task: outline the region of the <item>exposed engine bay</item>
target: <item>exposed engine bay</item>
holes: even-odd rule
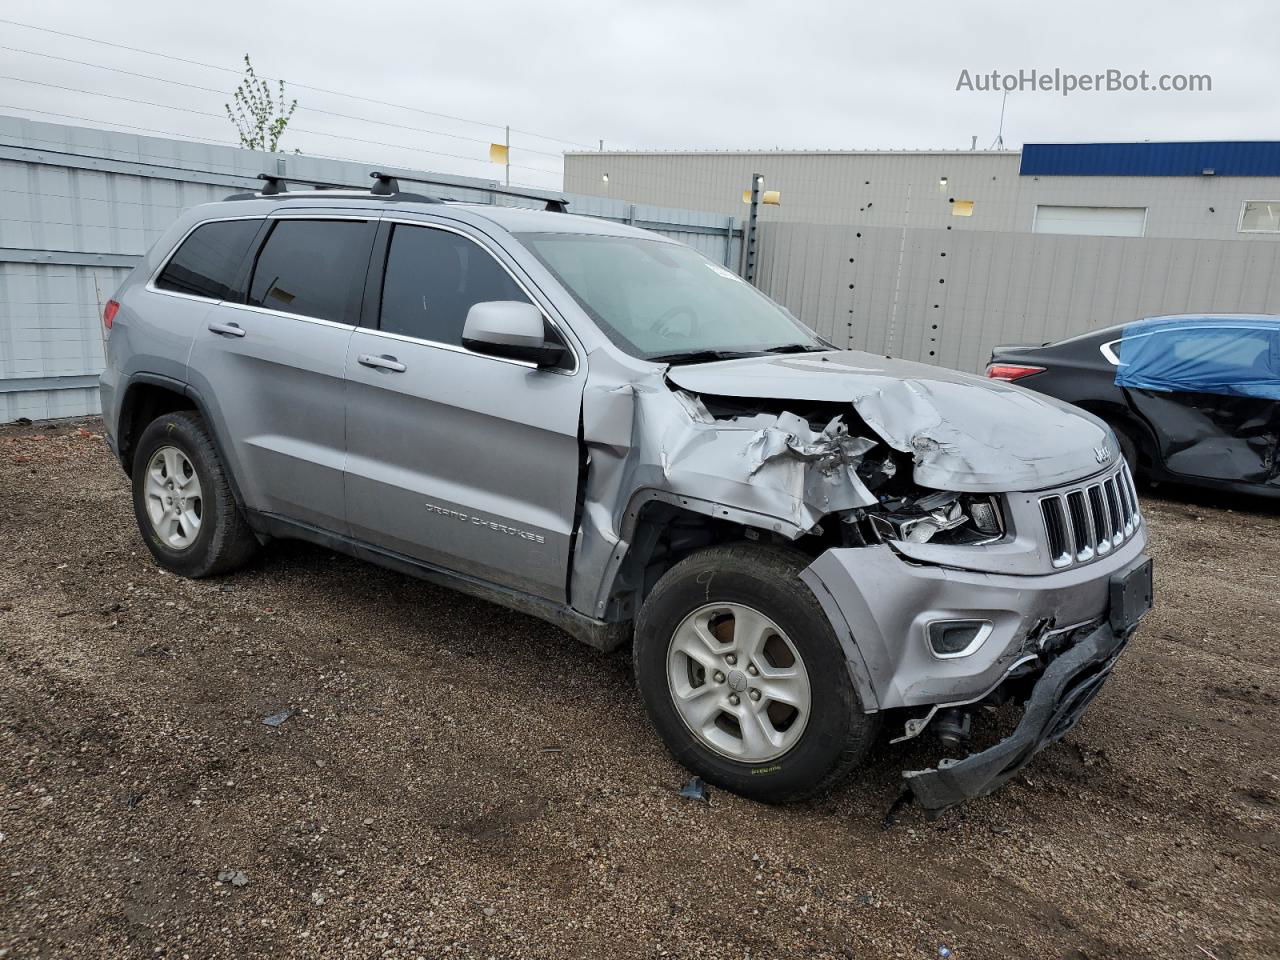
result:
[[[998,498],[992,495],[968,494],[922,488],[912,478],[914,455],[895,449],[881,439],[846,405],[827,402],[786,403],[713,396],[694,396],[678,391],[677,395],[692,412],[732,425],[755,426],[761,416],[776,416],[776,423],[762,428],[747,450],[756,469],[775,457],[789,455],[809,463],[820,472],[825,488],[835,486],[842,480],[873,502],[839,511],[839,543],[848,546],[862,546],[894,539],[911,543],[982,544],[1001,538],[1004,527]]]

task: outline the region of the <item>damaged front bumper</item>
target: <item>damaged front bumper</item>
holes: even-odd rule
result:
[[[844,647],[852,679],[867,712],[909,708],[916,709],[972,703],[986,696],[1023,662],[1039,658],[1080,627],[1106,618],[1111,605],[1110,585],[1114,577],[1144,559],[1145,531],[1141,529],[1128,541],[1103,558],[1077,567],[1040,575],[1007,574],[913,561],[892,544],[828,550],[800,574],[822,605]],[[968,655],[940,660],[930,650],[927,631],[931,623],[978,619],[992,625],[982,645]],[[948,559],[986,553],[988,548],[947,547]]]
[[[896,717],[906,717],[900,741],[920,734],[942,709],[964,710],[982,703],[1002,702],[1012,695],[1024,705],[1024,716],[1013,734],[997,745],[964,758],[943,760],[936,769],[904,772],[905,782],[930,818],[963,801],[994,792],[1040,750],[1061,738],[1074,724],[1106,678],[1132,632],[1151,604],[1151,568],[1144,530],[1139,527],[1130,540],[1093,562],[1043,575],[1017,575],[923,563],[903,555],[891,544],[827,551],[800,575],[827,612],[844,647],[850,672],[866,712],[893,711]],[[956,621],[987,623],[986,639],[964,655],[940,658],[929,649],[929,624]],[[948,559],[963,557],[967,548],[948,548]]]
[[[1012,735],[989,748],[959,760],[943,759],[936,768],[903,772],[904,781],[930,820],[965,800],[991,794],[1023,768],[1039,751],[1059,740],[1073,727],[1102,686],[1131,636],[1132,628],[1119,633],[1106,622],[1051,662],[1033,687],[1020,722]]]

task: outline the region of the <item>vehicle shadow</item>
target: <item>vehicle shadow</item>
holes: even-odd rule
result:
[[[1165,481],[1155,482],[1144,480],[1138,483],[1139,496],[1143,500],[1149,499],[1190,506],[1198,506],[1224,510],[1254,513],[1261,515],[1280,516],[1280,486],[1275,497],[1222,491],[1204,487]]]

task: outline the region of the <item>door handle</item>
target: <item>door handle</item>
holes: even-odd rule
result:
[[[235,337],[242,337],[246,336],[246,331],[237,324],[230,322],[226,323],[212,322],[208,324],[208,330],[217,334]]]
[[[405,364],[398,361],[395,357],[386,355],[378,356],[366,354],[362,354],[357,357],[359,364],[372,368],[388,372],[404,372],[406,368]]]

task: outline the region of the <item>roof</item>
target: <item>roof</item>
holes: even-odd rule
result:
[[[369,193],[360,191],[316,190],[293,192],[271,196],[219,201],[198,207],[205,217],[232,211],[238,215],[263,216],[279,210],[325,208],[370,211],[382,214],[398,211],[418,213],[467,221],[486,220],[511,233],[564,233],[668,239],[658,234],[601,217],[592,217],[512,206],[446,201],[442,203],[423,200],[372,197]]]
[[[433,206],[421,211],[448,216],[448,210],[462,210],[490,221],[512,233],[539,232],[572,233],[620,236],[655,237],[655,233],[603,218],[551,212],[511,206],[498,206],[486,204],[448,203],[443,207]]]
[[[1260,325],[1280,327],[1280,315],[1264,314],[1181,314],[1145,317],[1125,325],[1130,328],[1141,325],[1160,326],[1169,326],[1187,323],[1205,324],[1224,323]]]

